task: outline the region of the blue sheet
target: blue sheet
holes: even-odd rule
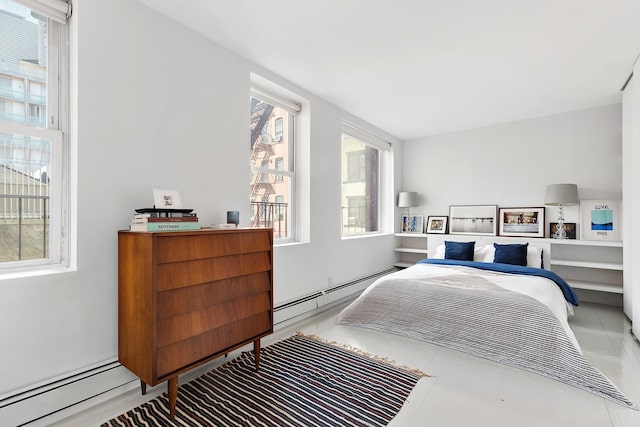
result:
[[[514,274],[518,274],[543,277],[551,280],[558,285],[567,301],[575,306],[579,303],[577,295],[567,282],[555,273],[551,271],[538,268],[498,263],[453,260],[447,259],[435,259],[431,258],[418,261],[418,263],[444,265],[456,265],[467,266],[485,270]]]

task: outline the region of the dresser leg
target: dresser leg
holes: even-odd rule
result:
[[[260,339],[258,339],[254,341],[254,350],[255,369],[257,373],[259,369],[260,357],[260,347],[261,349],[260,343]]]
[[[142,395],[145,395],[146,393],[146,383],[142,380],[140,380],[141,392]]]
[[[176,407],[178,388],[178,376],[168,379],[168,392],[170,411],[170,418],[174,420]]]

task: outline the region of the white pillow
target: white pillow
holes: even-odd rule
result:
[[[542,260],[543,248],[533,247],[529,246],[527,252],[527,267],[543,268]]]
[[[436,248],[435,254],[430,258],[439,259],[444,259],[445,257],[445,246],[443,243]]]

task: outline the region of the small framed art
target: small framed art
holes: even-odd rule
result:
[[[451,205],[449,208],[449,234],[456,234],[491,235],[496,235],[496,229],[497,205]]]
[[[427,228],[426,232],[428,233],[441,234],[445,234],[447,230],[448,220],[448,216],[428,216],[427,224]]]
[[[159,209],[181,209],[182,205],[180,196],[179,192],[175,190],[159,189],[153,189],[154,201],[154,208]]]
[[[499,208],[499,234],[502,236],[527,237],[536,237],[543,238],[545,229],[545,207],[523,207],[521,208]]]
[[[577,232],[576,223],[569,223],[565,222],[564,225],[567,239],[576,239],[577,237]],[[550,230],[549,235],[552,239],[553,237],[557,231],[557,227],[558,223],[556,222],[550,222]]]
[[[598,200],[580,200],[581,230],[581,238],[584,240],[596,240],[619,241],[622,239],[621,226],[621,199],[602,199]]]
[[[423,233],[424,227],[424,217],[421,215],[402,215],[402,224],[401,231],[405,233]]]

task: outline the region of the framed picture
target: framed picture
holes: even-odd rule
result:
[[[447,230],[448,220],[448,216],[428,216],[427,227],[426,233],[430,233],[441,234],[445,234]]]
[[[180,196],[179,192],[174,190],[161,189],[157,189],[153,188],[154,202],[154,208],[159,209],[181,209],[182,205]]]
[[[522,207],[520,208],[499,208],[499,235],[504,236],[529,237],[536,237],[543,238],[545,229],[545,207]]]
[[[406,215],[402,215],[402,224],[401,231],[405,233],[423,233],[424,225],[423,223],[425,218],[421,215],[408,215],[404,214]]]
[[[497,205],[450,205],[449,210],[449,234],[496,235],[497,226],[496,228]]]
[[[577,237],[577,232],[576,223],[564,223],[567,239],[576,239]],[[558,223],[556,222],[551,222],[550,224],[549,237],[553,239],[553,236],[556,232]]]
[[[621,206],[622,203],[620,199],[602,199],[598,200],[580,200],[580,206],[581,228],[581,238],[584,240],[596,240],[619,241],[622,239]]]

